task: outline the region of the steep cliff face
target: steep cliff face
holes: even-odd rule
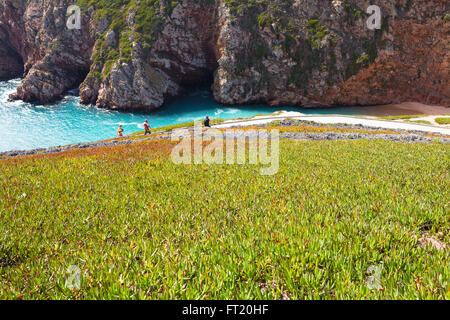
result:
[[[217,100],[227,103],[267,102],[274,105],[290,104],[314,107],[318,105],[359,105],[382,104],[412,100],[449,105],[449,21],[445,18],[449,8],[449,1],[300,1],[259,1],[253,2],[235,0],[223,10],[220,43],[222,53],[214,85],[214,94]],[[369,30],[366,24],[367,18],[366,9],[371,3],[381,7],[382,23],[380,30]]]
[[[7,33],[2,29],[0,27],[0,58],[1,56],[0,65],[0,79],[7,79],[13,77],[17,77],[22,76],[23,72],[23,63],[20,57],[15,50],[11,47]]]
[[[215,49],[217,38],[216,15],[217,8],[212,1],[190,1],[173,2],[157,1],[143,1],[134,6],[133,2],[127,5],[124,16],[114,18],[123,19],[122,25],[102,28],[96,32],[105,35],[96,42],[93,56],[95,57],[89,75],[80,88],[81,99],[85,103],[95,103],[100,106],[118,109],[153,109],[161,106],[167,98],[180,95],[187,86],[203,80],[212,74],[217,66],[217,53]],[[100,20],[100,26],[109,26],[109,18],[106,16]]]
[[[449,64],[449,0],[328,1],[308,0],[185,0],[174,1],[154,0],[75,0],[82,9],[81,30],[66,29],[66,9],[74,2],[65,0],[0,0],[0,78],[14,77],[25,72],[25,77],[17,91],[11,98],[32,101],[50,102],[59,99],[69,89],[79,86],[81,102],[116,109],[154,109],[160,107],[167,99],[181,94],[192,84],[213,78],[212,90],[217,101],[228,104],[264,102],[274,105],[296,105],[306,107],[341,105],[365,105],[412,101],[446,105],[450,105]],[[371,3],[382,8],[382,25],[380,30],[369,30],[366,25],[368,15],[364,12]]]
[[[66,91],[74,87],[83,79],[89,69],[91,56],[90,52],[93,44],[93,39],[90,35],[88,29],[78,31],[66,30],[66,11],[70,1],[35,1],[13,0],[1,0],[0,5],[0,28],[5,29],[6,38],[10,45],[23,63],[23,68],[26,72],[26,76],[15,94],[10,97],[16,99],[22,99],[26,101],[39,101],[45,103],[61,98]],[[17,76],[13,72],[10,76]]]

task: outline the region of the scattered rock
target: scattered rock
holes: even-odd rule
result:
[[[278,286],[276,282],[266,283],[267,282],[264,282],[260,283],[260,289],[263,294],[268,290],[276,290]],[[279,300],[284,300],[282,301],[291,300],[291,296],[289,292],[285,290],[282,290],[281,295],[278,299]]]
[[[114,47],[116,44],[117,43],[116,38],[116,32],[115,34],[114,30],[111,30],[106,34],[105,41],[106,46],[110,47]]]
[[[450,245],[446,244],[437,238],[431,235],[425,234],[424,236],[419,239],[419,246],[422,248],[426,248],[431,246],[433,249],[440,250],[444,250],[448,248],[449,246]]]

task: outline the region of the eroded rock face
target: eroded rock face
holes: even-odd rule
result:
[[[94,103],[100,106],[115,109],[154,109],[162,106],[167,98],[179,95],[186,86],[201,81],[213,73],[217,65],[217,60],[214,50],[216,41],[215,8],[213,4],[206,5],[192,1],[181,1],[178,5],[174,7],[170,15],[163,16],[166,21],[158,26],[160,29],[150,48],[147,43],[138,40],[136,34],[127,34],[127,40],[131,47],[131,55],[126,59],[119,59],[105,66],[105,61],[101,60],[94,63],[88,76],[80,88],[80,95],[83,103]],[[115,42],[109,30],[104,43],[98,41],[94,50],[94,54],[101,51],[113,51]],[[128,30],[136,31],[136,10],[130,9],[127,15],[126,20]]]
[[[11,45],[8,33],[4,29],[0,27],[0,80],[4,80],[22,76],[23,72],[23,64],[22,60],[20,56],[14,49]]]
[[[79,86],[81,101],[112,109],[154,109],[160,107],[169,98],[183,93],[188,86],[214,77],[212,89],[216,100],[225,104],[263,103],[309,107],[341,105],[368,105],[407,101],[446,105],[450,104],[449,65],[449,2],[445,0],[400,0],[370,1],[382,8],[383,22],[381,30],[369,30],[366,25],[368,1],[270,0],[254,2],[239,0],[122,1],[115,9],[104,9],[100,15],[101,4],[83,9],[81,30],[67,30],[66,25],[66,9],[73,2],[68,0],[52,1],[0,0],[0,54],[0,79],[15,76],[25,71],[26,76],[12,98],[30,101],[50,102],[61,98],[68,89]]]
[[[44,103],[51,102],[61,98],[66,91],[76,86],[83,80],[89,69],[91,53],[94,39],[89,32],[66,29],[66,10],[72,1],[41,1],[1,0],[0,5],[0,26],[7,34],[11,48],[13,48],[17,60],[22,61],[21,70],[25,70],[26,75],[20,86],[17,88],[17,92],[11,95],[11,99],[20,99],[26,101],[36,101]]]
[[[449,66],[449,35],[450,25],[448,21],[449,1],[370,1],[381,7],[383,16],[381,30],[370,30],[366,26],[368,1],[298,1],[274,1],[278,4],[265,11],[251,7],[233,12],[229,7],[222,5],[221,14],[221,30],[219,42],[222,53],[214,84],[214,95],[218,101],[229,104],[263,102],[275,105],[301,105],[305,107],[343,105],[364,105],[385,104],[404,101],[416,101],[446,105],[450,105]]]
[[[411,6],[393,10],[388,24],[389,28],[383,34],[376,58],[374,62],[366,66],[353,76],[327,89],[322,93],[314,93],[313,97],[333,105],[369,105],[384,104],[411,101],[418,101],[423,103],[450,106],[450,23],[448,19],[450,1],[436,1],[415,0]],[[387,46],[381,46],[385,41]]]
[[[0,80],[6,80],[22,76],[23,72],[23,64],[20,57],[10,46],[6,41],[0,40],[0,55],[2,58],[0,61]]]

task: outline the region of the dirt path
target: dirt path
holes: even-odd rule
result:
[[[248,126],[266,124],[276,120],[290,119],[297,120],[313,121],[314,122],[324,124],[338,124],[361,125],[369,127],[388,129],[406,130],[435,133],[450,136],[450,128],[411,123],[386,120],[371,119],[348,116],[307,116],[300,113],[291,112],[287,112],[274,116],[266,116],[256,117],[252,119],[236,120],[227,121],[221,124],[213,126],[216,128],[227,128],[237,126]]]
[[[307,121],[307,125],[316,126],[320,126],[324,124],[332,124],[333,127],[340,127],[360,129],[365,129],[371,131],[382,131],[386,129],[395,129],[399,134],[388,134],[382,133],[378,134],[344,133],[333,132],[332,128],[330,132],[318,133],[284,133],[279,136],[283,139],[308,140],[353,140],[357,139],[380,140],[413,143],[429,143],[437,139],[446,144],[450,143],[450,139],[446,137],[436,138],[429,137],[424,135],[426,133],[433,133],[445,136],[450,136],[450,129],[418,124],[344,116],[306,116],[300,113],[292,112],[281,112],[276,115],[262,116],[251,119],[233,120],[229,120],[213,127],[218,129],[223,128],[234,128],[246,126],[259,126],[263,127],[275,120],[286,120],[280,125],[285,126],[296,125],[294,120]],[[74,149],[85,149],[132,144],[150,140],[171,139],[171,132],[155,132],[154,135],[148,137],[142,136],[127,136],[121,139],[105,140],[61,146],[28,150],[19,150],[4,152],[0,152],[0,160],[5,158],[20,157],[41,154],[49,154],[58,153]],[[180,129],[175,129],[173,132],[181,131]],[[190,127],[190,132],[194,129]]]

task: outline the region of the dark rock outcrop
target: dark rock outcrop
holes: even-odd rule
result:
[[[0,61],[0,80],[4,80],[22,76],[23,72],[23,61],[15,50],[11,47],[7,33],[2,29],[0,27],[0,57],[2,57]]]
[[[375,0],[371,3],[381,7],[383,16],[381,30],[369,30],[366,26],[368,1],[270,0],[251,1],[241,0],[140,0],[134,1],[100,0],[89,6],[85,0],[75,1],[82,7],[82,22],[80,31],[66,29],[66,10],[73,2],[66,0],[0,0],[0,78],[12,78],[25,72],[25,77],[17,91],[11,98],[29,101],[50,102],[61,98],[67,90],[79,86],[81,102],[114,109],[154,109],[160,107],[167,99],[182,94],[190,85],[213,78],[212,89],[216,100],[224,104],[265,103],[273,105],[296,105],[306,107],[342,105],[370,105],[415,101],[433,104],[450,105],[449,11],[450,7],[448,0]]]

